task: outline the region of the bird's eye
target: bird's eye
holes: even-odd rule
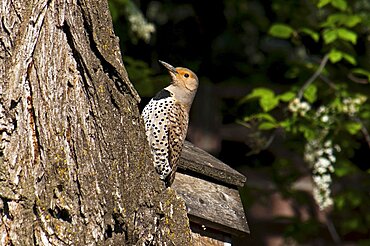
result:
[[[189,76],[188,72],[187,74],[186,72],[184,75],[185,78],[188,78]]]

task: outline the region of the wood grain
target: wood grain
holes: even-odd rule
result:
[[[186,140],[184,146],[179,164],[179,168],[183,171],[190,171],[226,184],[226,185],[231,186],[243,187],[246,181],[246,177],[230,167],[226,164],[199,148],[198,148]]]
[[[246,233],[249,233],[249,229],[242,204],[237,190],[230,188],[181,173],[177,173],[175,180],[172,186],[185,201],[190,221],[192,221],[205,226],[235,235]]]

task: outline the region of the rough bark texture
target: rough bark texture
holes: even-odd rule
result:
[[[137,105],[139,97],[129,81],[123,65],[117,39],[112,30],[112,24],[106,1],[70,0],[33,0],[23,1],[3,0],[0,6],[0,135],[0,245],[190,245],[190,233],[184,203],[171,188],[166,190],[154,171]]]

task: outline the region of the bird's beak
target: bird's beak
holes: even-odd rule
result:
[[[171,73],[176,74],[178,73],[175,68],[176,67],[174,67],[171,65],[163,61],[159,60],[160,63]]]

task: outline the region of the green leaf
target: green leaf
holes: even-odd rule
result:
[[[347,122],[346,124],[345,122],[345,127],[348,132],[353,135],[354,135],[362,128],[362,124],[358,122]]]
[[[345,60],[353,65],[356,65],[357,63],[356,59],[352,56],[344,52],[334,49],[332,49],[329,54],[329,58],[332,63],[334,63],[338,62],[344,58]]]
[[[341,167],[337,167],[336,166],[335,171],[336,176],[341,177],[345,176],[348,172],[349,171],[345,168]]]
[[[301,68],[297,66],[293,66],[289,68],[284,75],[286,78],[291,79],[296,79],[300,74],[301,70],[300,70]]]
[[[364,76],[366,76],[369,82],[370,80],[370,71],[368,71],[364,69],[360,68],[355,68],[357,69],[353,69],[352,72],[353,73],[357,75]]]
[[[267,120],[269,122],[275,123],[276,121],[276,119],[274,117],[267,113],[257,113],[259,114],[255,114],[250,116],[244,117],[243,121],[248,121],[254,119]]]
[[[288,102],[292,100],[296,95],[296,94],[290,91],[284,93],[280,95],[279,94],[277,98],[282,101],[284,102]]]
[[[342,39],[343,40],[349,41],[354,44],[356,44],[357,40],[357,34],[354,32],[344,28],[339,28],[338,27],[337,32],[338,37]]]
[[[358,228],[360,228],[361,223],[359,217],[351,217],[347,219],[346,222],[343,227],[344,227],[344,230],[351,231],[358,230]],[[351,201],[352,203],[354,202],[352,201]]]
[[[298,130],[303,133],[304,137],[308,140],[312,140],[311,139],[315,138],[315,131],[310,127],[308,127],[304,125],[299,125]]]
[[[329,54],[329,58],[332,63],[335,63],[339,61],[343,58],[343,54],[342,52],[335,49],[332,49]]]
[[[273,96],[276,94],[271,90],[266,88],[260,87],[261,88],[257,88],[253,89],[253,90],[249,96],[252,97],[260,97]]]
[[[286,39],[290,37],[294,31],[294,29],[289,26],[285,24],[273,24],[270,28],[268,32],[270,35],[275,37],[280,38]]]
[[[292,119],[288,118],[289,119],[285,119],[285,120],[280,122],[279,125],[281,127],[287,130],[290,129],[293,123]]]
[[[364,112],[360,112],[360,118],[364,119],[368,119],[366,120],[370,119],[370,111],[362,111]]]
[[[353,207],[356,207],[360,205],[362,201],[362,197],[360,196],[359,195],[357,192],[352,192],[350,196],[347,196],[348,201],[350,202]]]
[[[347,175],[354,171],[352,165],[350,163],[346,162],[342,162],[340,166],[339,164],[335,169],[335,173],[338,177],[342,177]]]
[[[347,4],[346,0],[331,0],[331,2],[332,6],[333,6],[343,11],[347,9]]]
[[[352,56],[346,53],[343,53],[343,58],[347,61],[353,65],[356,65],[357,63],[356,59]]]
[[[333,42],[338,38],[338,34],[336,29],[325,29],[323,32],[323,37],[325,44],[328,44]]]
[[[247,96],[248,98],[263,97],[269,96],[273,96],[275,95],[273,91],[267,88],[260,87],[258,88],[253,89],[251,93],[248,95]]]
[[[349,41],[354,44],[356,44],[357,40],[357,35],[356,33],[345,28],[339,28],[337,29],[325,29],[323,32],[323,37],[325,44],[328,44],[333,42],[338,38],[343,39],[341,40]]]
[[[332,6],[339,9],[343,11],[346,10],[348,5],[347,4],[346,0],[319,0],[318,4],[317,5],[318,8],[321,8],[325,6],[330,3],[331,3]]]
[[[338,14],[332,14],[328,16],[325,22],[320,25],[322,27],[336,27],[338,25],[342,24],[347,15],[345,14],[340,13]]]
[[[350,27],[350,28],[355,26],[360,23],[361,23],[362,19],[360,16],[356,15],[349,15],[341,13],[335,13],[337,14],[333,14],[329,15],[325,22],[320,25],[322,27],[335,27],[343,25],[343,26]]]
[[[275,124],[276,120],[274,117],[267,113],[260,113],[256,115],[256,118],[261,119],[262,119],[266,120],[270,122],[274,122]]]
[[[318,4],[317,5],[318,8],[322,8],[323,7],[332,1],[333,0],[319,0]]]
[[[273,91],[269,89],[260,87],[261,88],[256,88],[252,90],[252,92],[247,95],[243,98],[241,99],[240,104],[242,104],[251,99],[258,98],[266,96],[273,96],[275,95]]]
[[[340,210],[344,208],[345,202],[345,198],[342,194],[342,196],[337,195],[339,196],[334,197],[335,201],[334,203],[336,207]]]
[[[272,90],[265,88],[261,88],[263,87],[259,88],[256,88],[248,95],[241,100],[241,103],[243,103],[248,100],[254,98],[260,98],[259,101],[260,106],[261,106],[265,113],[271,110],[277,106],[279,102],[279,100],[276,96],[275,98],[275,94]]]
[[[107,3],[109,4],[109,8],[112,18],[113,22],[117,21],[119,17],[119,15],[118,8],[114,2],[110,1]]]
[[[308,35],[316,42],[320,41],[319,40],[319,34],[308,28],[303,28],[301,29],[300,30],[300,31]]]
[[[275,108],[279,103],[279,101],[277,97],[271,96],[260,97],[260,105],[264,111],[265,112],[267,112]]]
[[[258,128],[261,130],[268,130],[276,128],[278,125],[270,122],[262,122],[261,125],[260,123]]]
[[[342,100],[338,97],[336,97],[332,102],[330,105],[330,107],[331,107],[336,110],[339,111],[340,111],[343,106],[343,104]]]
[[[316,101],[317,97],[317,88],[314,84],[310,84],[305,90],[303,96],[308,102],[312,104],[312,103]]]
[[[344,21],[339,23],[342,24],[346,26],[351,28],[352,27],[353,27],[362,22],[362,18],[360,16],[356,15],[347,15],[345,19],[343,20]]]

